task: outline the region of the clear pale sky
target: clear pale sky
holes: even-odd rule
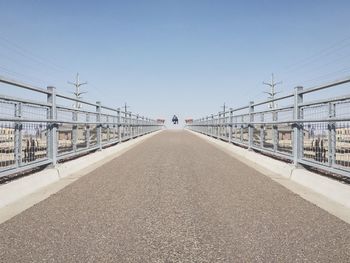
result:
[[[281,1],[221,1],[192,0],[124,1],[87,1],[1,0],[0,5],[0,75],[45,87],[53,84],[58,90],[68,92],[74,90],[67,83],[79,72],[82,80],[90,83],[83,88],[88,92],[84,98],[93,101],[99,100],[109,106],[121,106],[125,101],[131,106],[130,110],[153,117],[171,118],[174,113],[181,117],[199,117],[219,111],[224,101],[230,108],[246,104],[251,100],[262,100],[265,96],[262,81],[268,81],[274,71],[277,80],[284,81],[278,88],[282,92],[291,91],[295,85],[308,86],[350,75],[350,1],[317,1],[311,0]],[[2,86],[0,93],[11,92]]]

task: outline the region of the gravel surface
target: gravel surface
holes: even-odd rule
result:
[[[8,221],[0,225],[0,262],[224,262],[297,262],[301,261],[322,262],[350,262],[350,225],[349,225],[299,197],[261,174],[190,133],[182,131],[165,131],[155,136],[70,185],[44,201],[39,203]]]

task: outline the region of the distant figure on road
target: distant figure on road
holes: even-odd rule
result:
[[[178,124],[178,118],[175,114],[172,119],[173,124]]]

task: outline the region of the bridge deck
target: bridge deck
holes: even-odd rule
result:
[[[51,261],[66,262],[214,262],[253,261],[280,262],[301,260],[342,262],[350,260],[350,226],[342,221],[302,199],[273,181],[188,132],[166,131],[155,136],[70,185],[51,197],[0,225],[0,261],[5,262]]]

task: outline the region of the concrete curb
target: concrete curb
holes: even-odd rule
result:
[[[116,145],[81,157],[58,165],[54,168],[49,168],[31,175],[23,177],[17,180],[15,180],[7,184],[0,185],[0,208],[3,208],[40,190],[41,189],[59,181],[65,178],[79,173],[79,175],[76,179],[88,173],[116,157],[120,155],[147,139],[157,134],[162,131],[158,131]]]
[[[208,136],[203,134],[187,130],[191,133],[218,147],[237,159],[281,184],[290,190],[296,193],[305,199],[315,204],[334,215],[335,215],[347,222],[350,223],[350,185],[325,177],[313,172],[308,171],[302,168],[296,168],[292,165],[263,155]],[[303,188],[292,186],[290,181],[303,187]],[[327,202],[325,198],[332,203]]]
[[[0,208],[4,207],[16,201],[21,198],[26,196],[32,193],[41,188],[57,181],[60,179],[57,169],[52,168],[50,169],[44,170],[29,176],[24,177],[4,185],[0,185]]]

